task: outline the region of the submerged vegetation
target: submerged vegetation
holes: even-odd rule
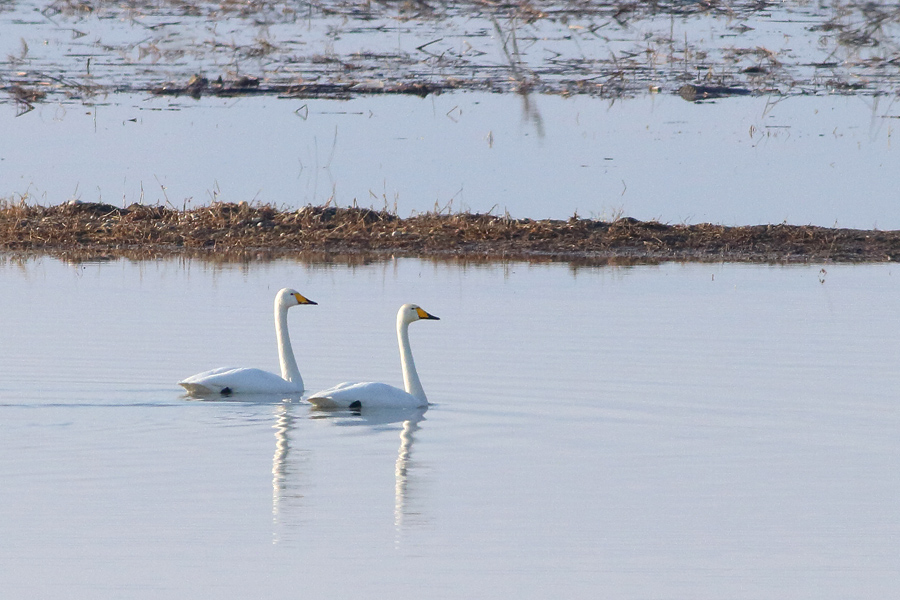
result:
[[[900,232],[836,229],[808,226],[772,225],[733,227],[707,224],[675,225],[621,218],[608,222],[574,216],[567,220],[529,220],[489,214],[453,213],[425,213],[402,218],[386,210],[308,206],[297,210],[281,210],[269,205],[215,203],[210,206],[181,210],[159,206],[133,205],[124,209],[107,204],[74,202],[48,207],[9,202],[0,204],[0,250],[15,253],[46,253],[78,260],[117,257],[144,258],[175,255],[187,255],[223,260],[300,255],[321,257],[353,255],[371,257],[397,255],[441,258],[557,260],[597,264],[678,261],[803,262],[851,262],[900,260]]]
[[[25,112],[37,102],[62,101],[96,102],[113,93],[201,96],[273,95],[298,98],[337,97],[390,93],[422,95],[449,90],[590,95],[614,99],[653,92],[678,94],[690,101],[744,94],[894,94],[900,83],[900,5],[859,0],[804,0],[602,1],[560,0],[372,2],[368,0],[275,1],[191,0],[168,1],[46,0],[37,9],[19,0],[0,1],[0,89]]]

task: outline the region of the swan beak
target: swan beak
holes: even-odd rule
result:
[[[440,320],[439,317],[430,314],[418,307],[416,309],[419,319],[436,320]]]
[[[297,301],[299,305],[317,305],[317,303],[306,298],[299,293],[295,293],[294,296]]]

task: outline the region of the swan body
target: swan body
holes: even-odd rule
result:
[[[439,320],[439,318],[428,313],[415,304],[404,304],[399,310],[397,316],[397,332],[405,390],[384,383],[372,382],[345,382],[311,395],[307,400],[318,408],[351,408],[355,409],[368,408],[416,408],[428,406],[428,402],[417,373],[413,359],[408,334],[409,324],[418,320]]]
[[[297,383],[285,380],[277,374],[254,368],[221,367],[197,374],[187,378],[179,383],[189,394],[197,396],[244,394],[302,394],[303,390],[302,382]]]
[[[236,394],[303,394],[304,385],[293,353],[287,326],[287,311],[291,306],[317,304],[291,289],[286,288],[279,291],[275,298],[274,311],[276,333],[281,371],[281,376],[255,368],[240,368],[228,367],[212,369],[189,377],[179,383],[191,396],[230,396]]]
[[[427,406],[428,402],[423,398],[418,398],[402,389],[384,383],[374,382],[343,382],[331,388],[319,392],[307,399],[318,408],[336,409],[347,408],[417,408]]]

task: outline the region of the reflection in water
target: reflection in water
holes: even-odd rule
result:
[[[402,422],[400,433],[400,444],[395,464],[395,482],[394,525],[398,534],[403,530],[406,518],[413,514],[408,506],[409,488],[409,472],[411,465],[412,447],[415,440],[414,434],[420,429],[419,423],[424,420],[427,407],[411,410],[383,410],[367,412],[326,412],[313,409],[309,415],[310,419],[327,421],[338,427],[364,427],[377,431],[383,426]],[[272,485],[273,489],[272,508],[274,529],[273,534],[273,544],[281,541],[278,533],[282,520],[286,516],[282,505],[291,487],[291,478],[294,470],[290,468],[291,436],[297,425],[297,417],[293,412],[294,406],[290,403],[283,403],[278,407],[274,426],[276,443],[272,469]],[[302,494],[296,493],[294,497],[302,497]]]
[[[404,517],[407,513],[408,471],[414,438],[413,434],[420,429],[418,423],[424,419],[424,413],[428,407],[417,410],[409,419],[404,421],[400,435],[401,442],[395,466],[395,506],[394,513],[395,527],[399,533],[403,529]]]
[[[273,477],[273,519],[277,525],[278,520],[280,504],[287,485],[288,465],[287,461],[290,449],[290,432],[294,429],[296,417],[293,415],[290,404],[284,403],[278,407],[276,422],[274,426],[276,442],[276,447],[273,459],[272,473]]]
[[[516,33],[517,29],[515,16],[509,19],[509,35],[505,34],[498,20],[492,14],[491,19],[503,52],[509,64],[513,78],[516,80],[516,91],[521,97],[523,104],[523,121],[533,124],[539,138],[543,140],[545,132],[542,118],[536,104],[532,100],[529,92],[537,78],[532,71],[527,76],[523,70],[527,68],[519,50]]]
[[[406,518],[413,514],[409,509],[408,501],[409,495],[409,471],[411,464],[412,446],[415,439],[413,434],[420,429],[419,423],[424,420],[427,407],[408,410],[380,410],[355,412],[352,418],[341,418],[332,420],[336,426],[363,426],[375,429],[381,426],[396,423],[402,423],[400,435],[400,444],[395,465],[395,488],[394,523],[398,534],[402,531]]]

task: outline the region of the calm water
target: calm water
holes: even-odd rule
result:
[[[423,99],[372,97],[348,101],[255,99],[217,100],[116,98],[117,105],[91,107],[43,105],[16,119],[14,105],[0,105],[0,198],[28,197],[29,201],[52,205],[74,199],[123,205],[139,202],[191,208],[217,200],[266,202],[285,207],[326,204],[386,207],[405,217],[416,211],[440,210],[509,213],[516,217],[565,219],[574,215],[610,219],[623,215],[672,223],[712,222],[731,226],[781,222],[862,228],[900,229],[900,212],[895,183],[900,160],[893,137],[899,107],[887,99],[848,97],[808,98],[734,98],[715,104],[692,105],[673,95],[657,95],[611,104],[591,98],[532,97],[526,109],[520,97],[478,94],[447,94]]]
[[[223,267],[180,261],[70,265],[47,259],[20,262],[0,261],[0,565],[0,587],[8,597],[126,598],[251,597],[273,594],[320,598],[350,597],[693,598],[887,598],[900,594],[900,512],[900,413],[897,403],[900,274],[895,266],[785,267],[709,265],[581,269],[558,265],[458,266],[408,260],[356,267],[285,262]],[[348,378],[400,382],[392,319],[399,304],[413,300],[442,318],[410,328],[417,365],[433,406],[423,413],[321,414],[299,401],[198,402],[183,398],[174,382],[202,369],[229,364],[277,368],[271,312],[273,293],[289,284],[320,304],[292,309],[289,320],[300,367],[311,391]]]

